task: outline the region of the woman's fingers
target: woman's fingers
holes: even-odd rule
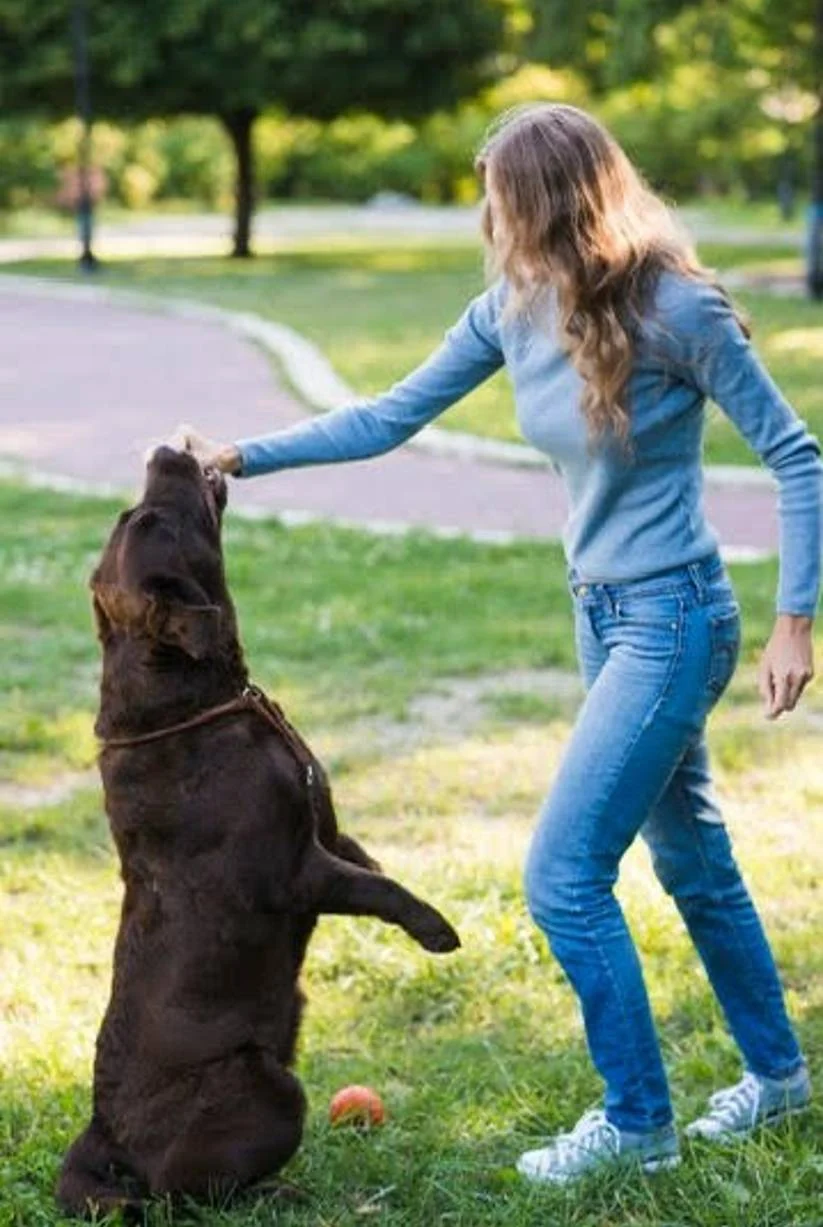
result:
[[[767,718],[774,718],[775,713],[773,709],[775,701],[775,692],[771,667],[767,656],[763,656],[758,673],[758,688],[764,707],[764,712]]]
[[[775,718],[790,708],[791,688],[790,675],[784,673],[774,676],[773,681],[774,699],[773,704],[772,717]]]
[[[194,434],[193,429],[187,424],[180,424],[171,436],[168,445],[179,451],[187,451],[191,450],[189,442],[190,436]]]
[[[788,696],[787,701],[786,710],[793,710],[800,698],[806,686],[811,679],[812,673],[803,669],[798,670],[790,670],[787,675]]]
[[[186,451],[192,454],[204,468],[214,466],[217,455],[224,449],[224,445],[218,443],[199,432],[196,428],[186,422],[179,425],[172,438],[171,445],[182,451]]]
[[[762,656],[758,673],[758,687],[764,706],[764,713],[768,719],[774,719],[783,713],[794,710],[806,686],[814,674],[814,655],[812,635],[812,620],[808,615],[778,614],[774,630]]]
[[[794,710],[802,694],[812,675],[809,671],[788,669],[779,671],[768,665],[760,671],[759,691],[764,703],[765,713],[768,719],[774,719],[783,713]]]

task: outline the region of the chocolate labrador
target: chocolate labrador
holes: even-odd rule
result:
[[[292,1070],[303,999],[297,982],[307,945],[320,914],[370,915],[399,926],[429,952],[447,952],[460,945],[456,932],[438,912],[387,877],[354,840],[340,834],[323,770],[279,709],[249,683],[223,567],[220,531],[227,490],[222,476],[204,473],[191,455],[163,447],[149,460],[143,501],[120,516],[92,578],[93,603],[104,662],[97,730],[106,809],[121,862],[125,891],[115,949],[111,996],[97,1041],[91,1122],[64,1157],[57,1199],[70,1213],[85,1214],[138,1205],[150,1195],[224,1196],[278,1172],[300,1145],[305,1113],[304,1093]]]

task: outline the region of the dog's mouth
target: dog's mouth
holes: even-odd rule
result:
[[[208,487],[213,495],[217,508],[221,510],[225,507],[227,494],[227,483],[225,477],[219,469],[212,467],[208,467],[202,470],[204,476]]]
[[[146,492],[147,496],[155,482],[170,481],[195,484],[211,521],[218,530],[227,499],[227,484],[224,475],[214,467],[202,468],[194,456],[186,450],[178,450],[166,444],[156,448],[147,458],[147,471]]]

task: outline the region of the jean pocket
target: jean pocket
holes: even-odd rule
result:
[[[740,611],[734,607],[710,614],[710,629],[711,657],[707,686],[716,699],[723,694],[735,671],[740,649]]]
[[[676,630],[681,620],[682,604],[678,597],[670,592],[662,592],[657,594],[647,593],[628,594],[619,596],[614,607],[617,621],[628,626],[635,625],[671,630]]]

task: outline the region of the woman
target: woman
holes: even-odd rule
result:
[[[655,871],[683,916],[746,1063],[743,1080],[715,1095],[686,1133],[713,1141],[744,1134],[808,1105],[809,1073],[787,1015],[772,953],[732,855],[729,838],[713,798],[705,735],[706,717],[731,679],[739,646],[738,606],[701,508],[701,442],[706,397],[715,399],[774,474],[780,486],[781,544],[777,618],[760,666],[760,688],[768,718],[793,709],[812,672],[812,622],[818,600],[821,542],[821,468],[818,445],[779,393],[750,347],[744,325],[614,140],[587,114],[566,105],[538,105],[507,115],[491,134],[478,161],[486,192],[483,227],[495,282],[469,306],[430,360],[381,397],[318,417],[268,437],[222,446],[188,431],[187,442],[203,462],[245,477],[294,466],[360,459],[392,450],[505,363],[513,384],[522,434],[555,461],[568,486],[570,514],[564,538],[575,610],[577,651],[588,692],[531,845],[525,879],[528,905],[580,999],[590,1054],[606,1085],[604,1110],[586,1113],[572,1130],[520,1158],[517,1169],[530,1180],[564,1183],[597,1166],[633,1158],[648,1172],[680,1161],[668,1086],[638,958],[613,889],[621,858],[639,832],[650,846]]]

